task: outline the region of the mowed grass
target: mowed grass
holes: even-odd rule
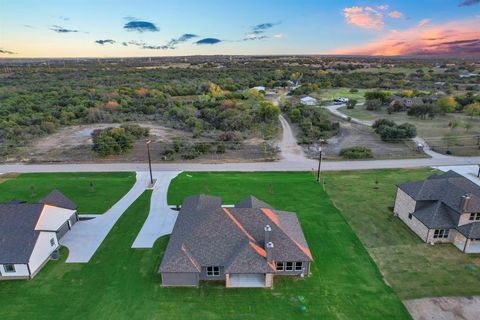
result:
[[[225,203],[234,203],[251,193],[278,208],[297,212],[315,260],[312,266],[312,275],[306,279],[290,278],[275,278],[275,289],[226,289],[223,284],[202,284],[200,288],[162,288],[157,272],[168,238],[160,238],[152,249],[131,249],[132,244],[148,214],[151,192],[146,192],[124,213],[92,259],[88,264],[66,264],[62,261],[52,261],[31,281],[0,282],[1,307],[0,318],[9,319],[235,319],[410,319],[409,315],[393,290],[386,285],[374,263],[343,217],[309,173],[189,173],[190,177],[183,173],[173,181],[169,193],[169,204],[181,203],[186,196],[201,193],[207,193],[222,196]],[[306,313],[301,311],[302,304],[307,307]],[[62,259],[67,255],[64,249]]]
[[[359,88],[357,92],[350,92],[351,88],[335,88],[333,89],[321,89],[320,92],[313,94],[313,96],[321,100],[322,101],[331,101],[339,97],[344,97],[357,100],[357,102],[362,102],[365,100],[364,97],[365,92],[369,90],[364,89],[360,89]]]
[[[406,170],[396,169],[394,170],[378,170],[335,172],[327,172],[323,174],[327,191],[334,204],[342,211],[348,222],[361,240],[376,262],[387,281],[402,299],[407,299],[436,296],[467,296],[480,294],[480,254],[464,254],[451,244],[433,245],[426,244],[399,219],[393,216],[393,209],[397,184],[409,181],[425,179],[435,171],[428,169]]]
[[[13,200],[23,200],[29,202],[36,202],[45,196],[54,189],[58,189],[66,196],[78,205],[78,212],[81,214],[101,214],[105,212],[123,196],[128,192],[135,182],[136,178],[135,173],[131,172],[114,172],[110,173],[41,173],[23,174],[7,180],[0,184],[0,202],[5,202]]]

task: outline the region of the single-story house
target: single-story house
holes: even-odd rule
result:
[[[349,99],[345,97],[338,97],[334,99],[334,103],[337,104],[344,104],[348,103]]]
[[[392,100],[390,104],[392,107],[396,104],[400,105],[403,108],[408,108],[416,106],[420,106],[424,105],[424,103],[423,99],[419,97],[415,97],[409,98],[407,97],[393,96]]]
[[[222,281],[227,288],[250,287],[268,288],[273,286],[273,277],[279,275],[304,277],[310,274],[310,264],[313,259],[296,214],[291,212],[279,211],[252,196],[248,197],[231,208],[222,207],[221,198],[210,196],[198,195],[186,198],[182,205],[162,261],[159,269],[162,279],[162,286],[198,286],[201,281]]]
[[[399,217],[402,221],[426,243],[452,243],[461,251],[467,253],[480,253],[480,187],[468,179],[453,171],[449,171],[440,175],[434,174],[425,180],[409,182],[398,185],[394,209],[394,214]]]
[[[266,91],[266,87],[262,86],[255,86],[257,87],[253,87],[252,89],[257,91],[259,92],[263,92],[261,91],[265,92]]]
[[[78,220],[77,206],[58,190],[54,190],[37,203],[27,203],[19,201],[13,201],[9,203],[0,204],[0,280],[19,279],[32,279],[48,261],[52,255],[56,255],[59,246],[58,242]]]
[[[305,97],[300,99],[300,103],[303,105],[312,106],[318,105],[318,100],[312,97],[308,96]]]

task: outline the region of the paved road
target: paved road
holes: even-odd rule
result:
[[[75,224],[70,231],[66,233],[64,237],[59,241],[61,245],[68,247],[69,253],[66,263],[88,263],[96,251],[120,217],[128,208],[145,190],[149,182],[149,174],[146,172],[137,172],[136,182],[129,192],[125,195],[114,205],[106,212],[102,215],[90,220],[80,221]]]
[[[181,171],[175,171],[171,172],[154,172],[153,177],[157,180],[152,194],[149,214],[142,228],[136,238],[131,248],[152,248],[156,240],[160,237],[171,233],[178,215],[178,212],[169,208],[167,201],[167,196],[168,188],[172,179],[176,177]]]

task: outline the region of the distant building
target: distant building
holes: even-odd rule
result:
[[[263,91],[264,93],[266,90],[267,89],[263,86],[255,86],[257,87],[253,87],[252,89],[257,91],[259,92]]]
[[[318,105],[318,100],[312,97],[308,96],[306,96],[300,100],[300,102],[302,105],[313,106]]]
[[[452,243],[461,251],[467,253],[480,253],[480,187],[468,179],[451,170],[440,175],[434,174],[425,180],[409,182],[398,185],[394,209],[394,213],[414,232],[426,243]]]
[[[348,103],[349,99],[345,97],[339,97],[334,99],[334,104],[344,104]]]
[[[422,98],[418,97],[409,98],[407,97],[394,96],[390,104],[393,107],[396,103],[397,104],[404,108],[408,108],[416,106],[420,106],[424,105],[424,102]]]
[[[462,73],[458,76],[461,78],[466,78],[475,77],[479,75],[476,73]]]
[[[268,288],[273,286],[273,278],[278,275],[303,277],[310,274],[310,264],[313,259],[296,214],[274,209],[270,205],[251,196],[232,207],[222,207],[221,198],[210,196],[198,195],[186,198],[183,203],[159,269],[162,279],[162,286],[198,286],[201,281],[222,281],[227,288],[244,287],[255,287]]]

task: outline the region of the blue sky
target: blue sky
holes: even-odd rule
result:
[[[394,37],[406,38],[410,42],[419,41],[415,48],[403,48],[398,50],[407,52],[423,49],[420,39],[411,39],[418,29],[425,33],[448,33],[452,28],[462,33],[462,38],[454,37],[453,33],[448,35],[449,40],[473,41],[479,37],[475,29],[480,29],[480,1],[468,0],[368,1],[322,1],[304,0],[290,1],[278,0],[256,1],[247,0],[237,1],[204,0],[148,1],[104,0],[66,1],[0,0],[0,57],[83,57],[188,55],[197,54],[307,54],[354,53],[355,48],[376,52],[387,52],[383,46]],[[477,48],[476,44],[470,44],[469,51],[475,53]],[[132,23],[133,28],[125,28],[127,23]]]

